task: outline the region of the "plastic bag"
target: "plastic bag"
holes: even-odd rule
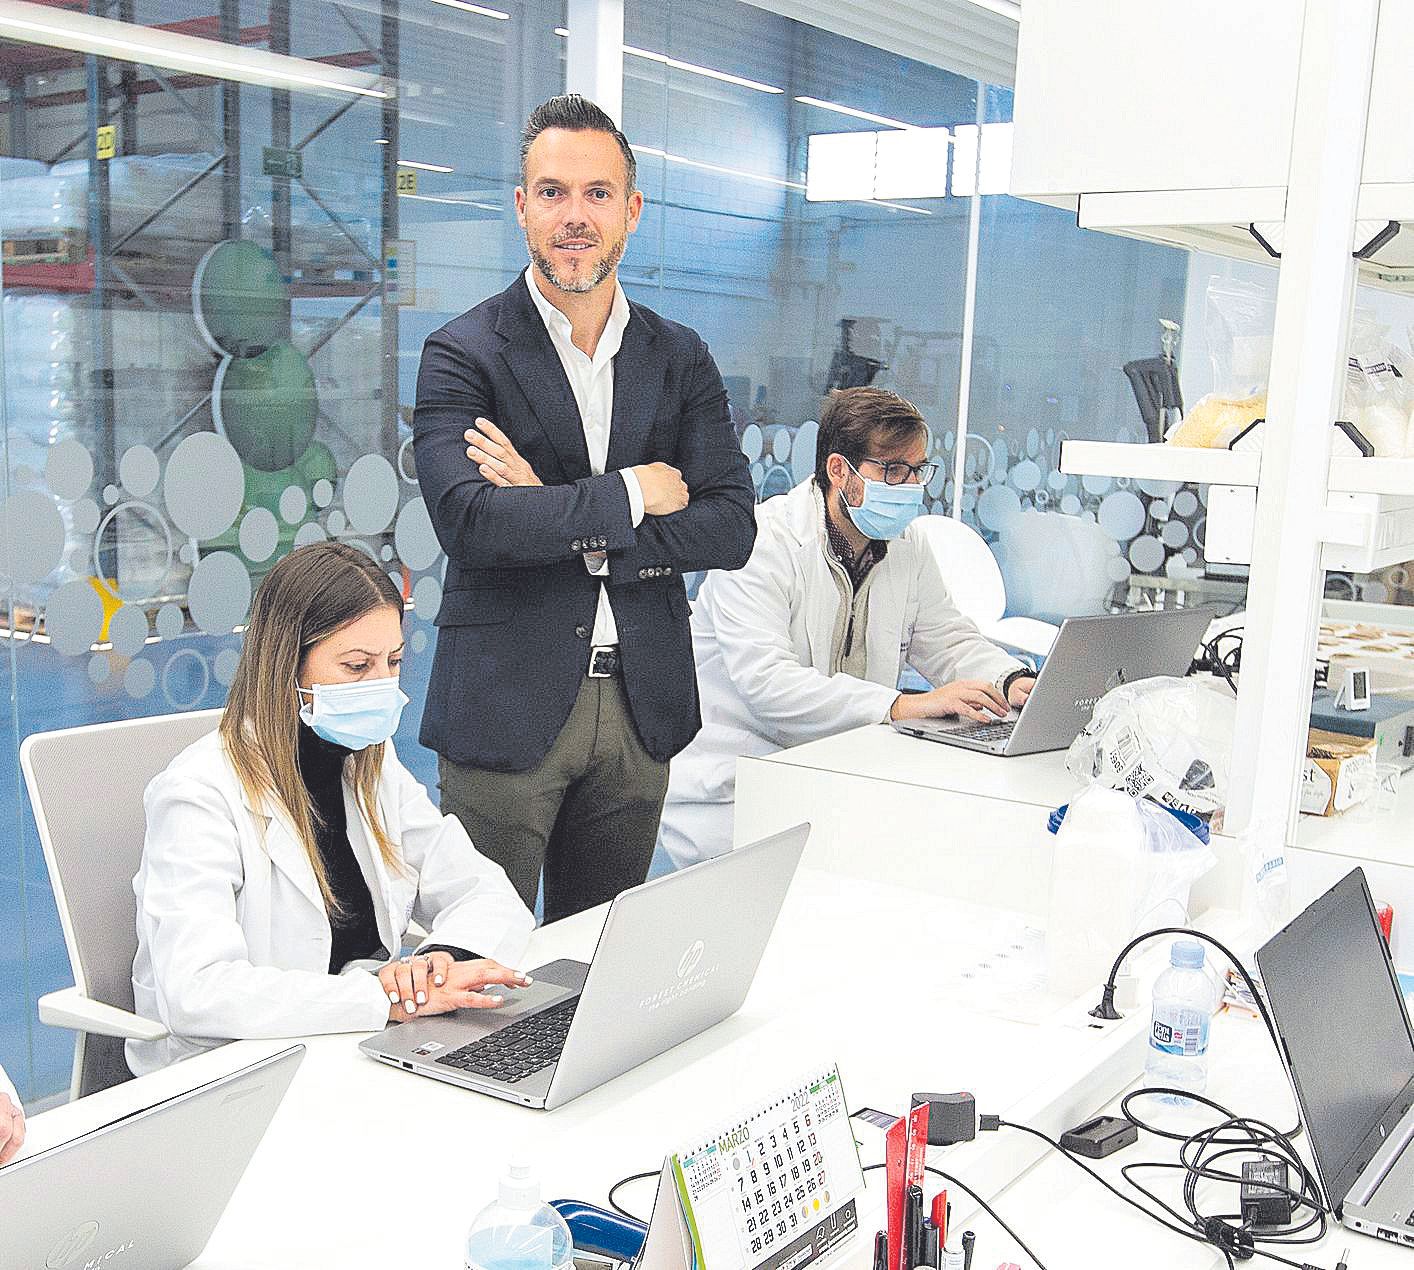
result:
[[[1265,392],[1269,375],[1275,315],[1275,297],[1267,288],[1214,276],[1209,282],[1206,295],[1204,326],[1212,366],[1214,394],[1234,400],[1250,397]]]
[[[1378,322],[1370,313],[1361,311],[1356,313],[1351,334],[1342,417],[1351,421],[1373,446],[1377,457],[1402,457],[1407,453],[1411,395],[1405,373],[1408,358],[1390,339],[1388,326]]]
[[[1163,926],[1186,924],[1192,883],[1216,864],[1214,852],[1172,814],[1157,804],[1096,785],[1080,793],[1070,806],[1055,839],[1046,945],[1051,990],[1078,994],[1104,979],[1120,949],[1137,933]]]
[[[1194,679],[1155,677],[1115,687],[1096,704],[1090,721],[1068,749],[1066,768],[1081,781],[1120,790],[1134,798],[1148,798],[1214,823],[1226,804],[1236,703],[1230,695]]]

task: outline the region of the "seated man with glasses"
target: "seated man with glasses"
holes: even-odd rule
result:
[[[731,843],[735,772],[738,756],[759,756],[860,726],[895,719],[957,715],[984,722],[1023,704],[1034,682],[1033,672],[990,642],[953,604],[931,547],[910,523],[923,512],[923,495],[938,466],[928,460],[929,431],[918,409],[897,395],[874,387],[841,389],[828,396],[820,416],[815,474],[790,492],[758,506],[756,544],[747,566],[736,572],[712,571],[694,603],[691,624],[704,726],[690,745],[672,761],[659,841],[679,867],[729,850]],[[936,687],[924,693],[900,693],[897,686],[906,662]]]

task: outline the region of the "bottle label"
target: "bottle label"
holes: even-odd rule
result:
[[[1153,1048],[1168,1055],[1186,1057],[1197,1057],[1205,1054],[1208,1042],[1209,1018],[1206,1012],[1188,1009],[1175,1009],[1155,1013],[1152,1024],[1150,1043]]]

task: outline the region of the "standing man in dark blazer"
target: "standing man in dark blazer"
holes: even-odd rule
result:
[[[725,387],[705,344],[695,332],[626,300],[615,271],[643,208],[632,150],[607,114],[580,96],[556,97],[536,109],[523,132],[521,184],[514,198],[532,264],[511,286],[430,335],[422,352],[414,426],[416,469],[431,517],[449,560],[421,742],[438,752],[443,809],[459,815],[480,850],[501,864],[527,904],[533,904],[543,865],[545,920],[554,920],[602,902],[645,878],[652,856],[671,757],[690,742],[700,723],[683,572],[744,566],[754,543],[754,496],[747,466],[731,431]]]

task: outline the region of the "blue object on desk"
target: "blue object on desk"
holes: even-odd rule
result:
[[[1159,806],[1177,819],[1205,845],[1209,843],[1211,835],[1209,825],[1196,815],[1155,802],[1154,806]],[[1069,804],[1064,804],[1051,812],[1048,821],[1048,829],[1053,834],[1057,833],[1067,813]]]
[[[568,1224],[575,1250],[627,1263],[631,1262],[641,1250],[647,1231],[645,1224],[581,1201],[561,1199],[551,1203]]]

